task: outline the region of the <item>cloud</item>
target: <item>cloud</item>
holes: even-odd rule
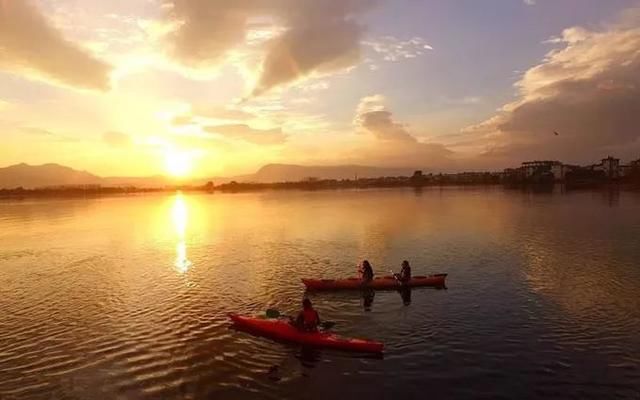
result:
[[[174,28],[165,36],[172,56],[184,64],[197,68],[217,64],[226,58],[232,50],[245,44],[259,47],[262,52],[259,73],[253,95],[260,95],[277,86],[287,84],[309,75],[328,73],[355,65],[360,57],[360,44],[363,28],[354,18],[373,6],[377,0],[318,1],[314,0],[268,0],[256,2],[250,1],[202,0],[164,0],[163,7],[166,11],[166,23]]]
[[[241,121],[255,118],[255,115],[250,112],[241,109],[219,106],[211,106],[197,105],[192,107],[192,114],[195,116],[220,120]]]
[[[193,118],[190,114],[187,114],[183,115],[177,115],[171,120],[171,124],[175,126],[184,126],[189,125],[193,123]]]
[[[536,0],[523,0],[523,3],[529,6],[533,6],[536,5]]]
[[[365,46],[369,47],[382,56],[384,60],[394,62],[406,59],[415,58],[424,54],[424,51],[433,50],[433,47],[426,42],[426,40],[420,37],[416,37],[406,40],[401,40],[391,36],[385,36],[375,40],[367,40],[360,42]]]
[[[253,128],[245,124],[228,124],[226,125],[207,126],[203,128],[207,132],[218,134],[229,138],[242,140],[256,144],[263,145],[270,145],[281,144],[286,141],[287,137],[282,131],[281,128],[267,129],[259,129]]]
[[[466,96],[462,98],[454,100],[451,102],[452,104],[469,105],[473,105],[478,104],[482,102],[482,98],[478,96]]]
[[[185,113],[176,115],[172,118],[171,123],[173,126],[180,127],[192,125],[203,125],[210,124],[213,122],[240,122],[250,120],[258,117],[254,114],[239,108],[234,108],[231,106],[222,106],[216,105],[212,106],[200,105],[192,105],[190,111]]]
[[[97,90],[108,90],[110,85],[109,78],[111,67],[107,64],[95,58],[86,51],[64,39],[58,30],[52,27],[29,0],[14,1],[10,0],[0,2],[0,69],[13,73],[54,81],[66,85],[78,88]]]
[[[561,38],[562,48],[551,51],[540,64],[530,68],[516,84],[519,94],[518,100],[504,106],[498,114],[479,124],[466,128],[465,132],[472,137],[485,139],[485,156],[500,159],[506,162],[534,158],[554,158],[576,163],[589,162],[606,155],[614,148],[618,156],[636,158],[640,147],[640,53],[640,29],[637,24],[626,26],[613,26],[609,30],[598,32],[576,27],[564,30]]]
[[[33,127],[24,127],[20,128],[21,132],[29,135],[42,136],[54,136],[56,135],[52,132],[41,128]]]
[[[189,66],[198,66],[214,64],[222,58],[228,50],[244,42],[247,19],[250,15],[246,1],[232,2],[220,0],[170,0],[162,2],[163,7],[167,12],[167,18],[175,23],[176,29],[169,32],[167,39],[170,46],[170,51],[173,56]]]
[[[376,139],[386,141],[399,141],[413,143],[417,143],[416,138],[411,135],[403,125],[394,121],[392,117],[392,113],[386,110],[383,103],[385,98],[380,95],[366,96],[361,100],[357,108],[355,120],[355,125],[359,128],[373,135]]]
[[[391,112],[386,109],[384,96],[378,94],[362,98],[357,106],[354,124],[358,130],[369,134],[374,140],[369,147],[362,149],[362,153],[366,159],[376,160],[376,164],[385,165],[415,167],[427,166],[431,168],[450,168],[452,164],[451,157],[453,152],[440,143],[426,143],[420,141],[408,131],[407,126],[395,121]]]
[[[267,54],[262,64],[261,75],[252,95],[259,95],[276,86],[299,79],[314,72],[319,73],[326,73],[346,68],[356,64],[360,58],[359,38],[362,32],[362,27],[354,21],[338,18],[325,20],[320,18],[307,24],[290,28],[287,32],[271,41],[268,45]]]
[[[130,146],[132,142],[130,136],[126,134],[119,132],[114,131],[111,131],[103,133],[102,138],[104,142],[113,147],[120,148],[124,148]]]
[[[57,142],[77,142],[80,140],[75,137],[73,137],[58,133],[50,130],[37,127],[25,126],[16,126],[18,131],[23,134],[41,137],[37,140],[49,140]]]

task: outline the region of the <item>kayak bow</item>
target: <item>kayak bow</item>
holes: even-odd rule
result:
[[[297,343],[304,345],[350,351],[368,353],[381,353],[383,350],[383,343],[365,339],[347,338],[328,332],[304,332],[293,326],[287,320],[279,319],[264,319],[233,314],[229,314],[229,317],[237,328],[241,329],[253,334],[267,337],[278,340]]]
[[[423,286],[438,287],[444,287],[447,274],[435,274],[426,276],[415,276],[405,283],[401,283],[393,276],[387,276],[376,278],[367,284],[363,284],[362,278],[330,279],[302,279],[302,281],[307,288],[311,290],[328,290],[351,289],[360,289],[364,288],[379,289],[397,289],[400,287],[419,287]]]

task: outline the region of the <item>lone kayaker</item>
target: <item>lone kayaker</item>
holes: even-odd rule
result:
[[[411,279],[411,268],[408,261],[404,260],[401,265],[403,265],[399,274],[394,274],[396,278],[399,282],[403,284],[407,284]]]
[[[374,273],[371,265],[368,260],[364,260],[362,263],[360,269],[359,267],[359,272],[361,276],[363,283],[367,283],[373,280],[374,276]]]
[[[305,298],[302,303],[303,307],[302,311],[298,315],[296,319],[295,324],[299,329],[309,332],[316,332],[320,323],[320,318],[318,313],[313,307],[311,301],[307,298]]]

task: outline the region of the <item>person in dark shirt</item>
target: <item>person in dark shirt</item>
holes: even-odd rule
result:
[[[374,273],[371,265],[368,260],[364,260],[359,270],[362,279],[364,283],[367,283],[374,279]]]
[[[400,272],[399,274],[395,274],[397,279],[403,284],[404,284],[408,283],[411,279],[411,268],[408,261],[405,259],[402,263],[402,267]]]

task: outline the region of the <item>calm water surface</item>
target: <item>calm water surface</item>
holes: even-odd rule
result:
[[[334,399],[356,396],[368,399],[397,398],[577,398],[640,398],[640,194],[629,192],[582,192],[537,194],[493,188],[451,189],[247,193],[243,194],[183,194],[88,199],[0,201],[0,399],[244,399],[283,398]],[[373,299],[354,293],[309,294],[324,318],[337,321],[336,331],[345,335],[374,338],[387,344],[383,360],[330,351],[310,351],[229,330],[227,312],[262,314],[269,306],[293,313],[305,293],[299,278],[351,276],[359,259],[368,258],[380,274],[396,268],[405,257],[412,262],[415,274],[449,272],[448,290],[413,289],[410,300],[393,291],[376,293]]]

